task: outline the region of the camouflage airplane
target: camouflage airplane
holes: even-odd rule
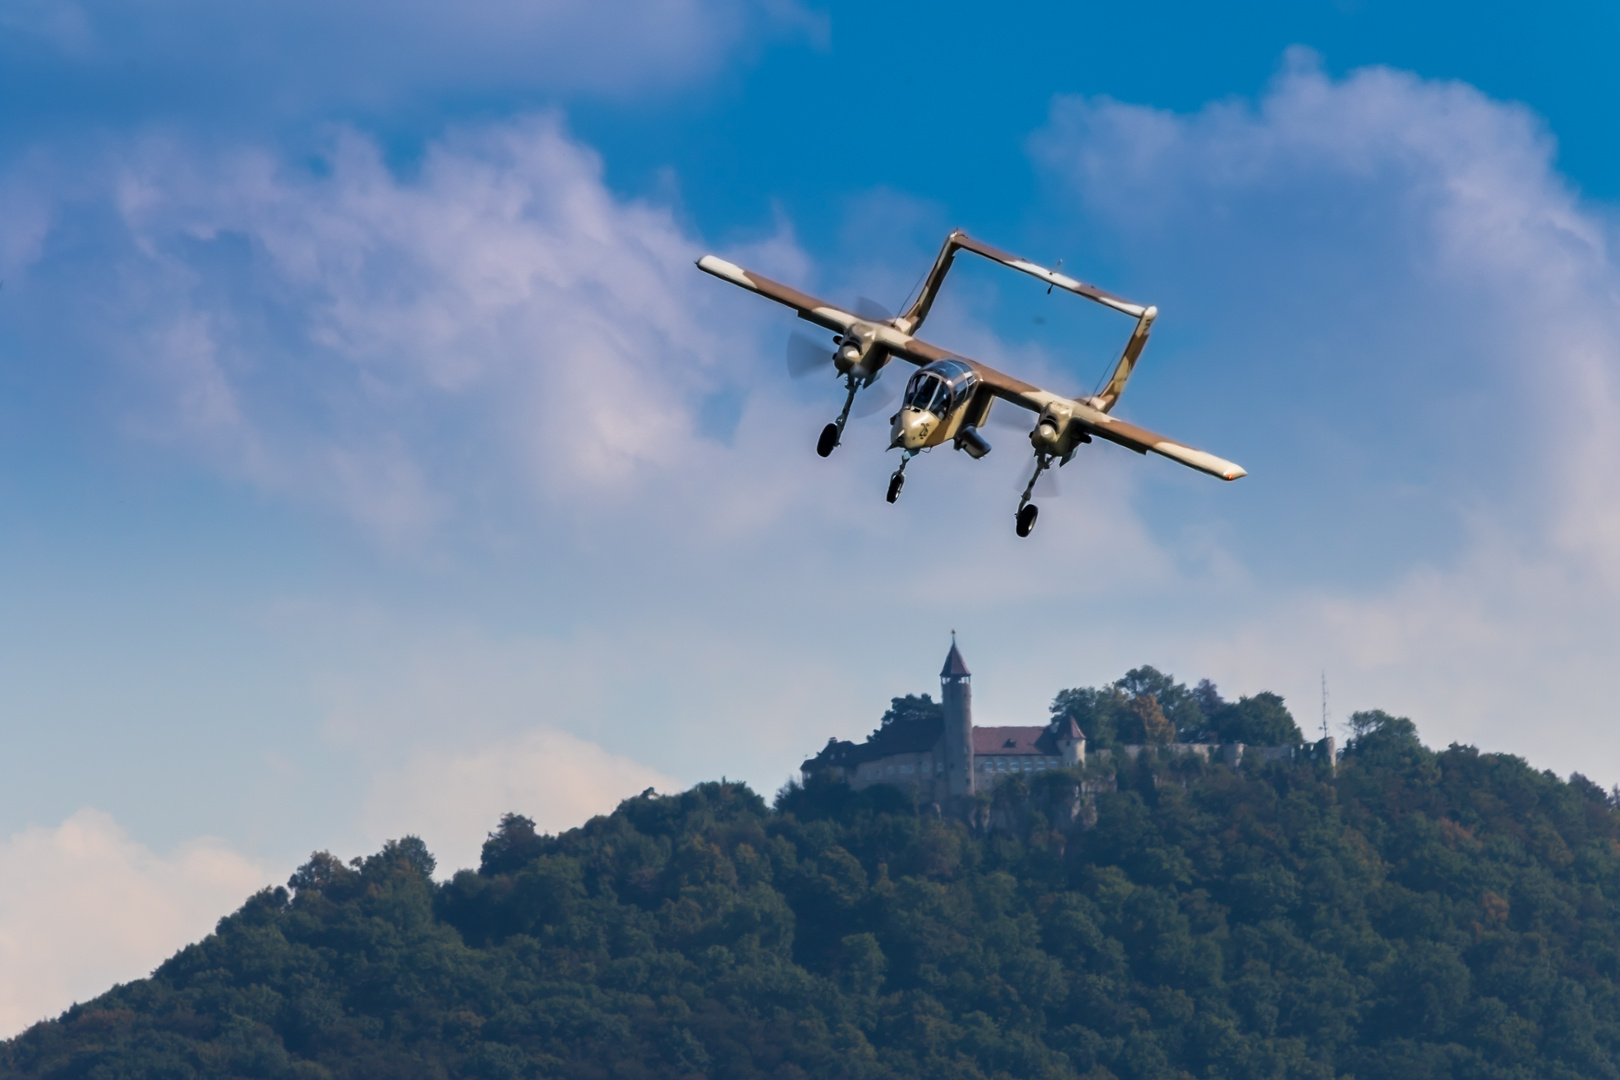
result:
[[[1143,350],[1157,314],[1156,307],[1139,305],[997,249],[956,230],[949,234],[915,302],[898,318],[874,312],[852,313],[709,254],[696,261],[699,269],[797,310],[799,317],[834,332],[835,352],[824,356],[844,379],[848,394],[839,417],[823,429],[816,448],[824,458],[839,444],[858,391],[871,385],[895,355],[919,366],[906,387],[901,408],[891,418],[891,449],[902,449],[900,465],[891,477],[886,498],[892,504],[901,492],[906,465],[918,454],[948,441],[977,460],[992,449],[980,431],[998,398],[1036,414],[1029,438],[1035,453],[1034,471],[1023,492],[1016,515],[1016,531],[1022,538],[1032,530],[1039,510],[1030,500],[1038,477],[1055,462],[1067,465],[1080,446],[1100,437],[1144,454],[1149,450],[1228,481],[1247,475],[1238,465],[1110,416]],[[973,252],[1061,288],[1133,317],[1137,323],[1106,386],[1093,397],[1069,398],[1042,389],[913,336],[926,317],[958,250]]]

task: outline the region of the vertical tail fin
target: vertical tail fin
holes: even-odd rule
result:
[[[1158,314],[1156,306],[1148,306],[1141,314],[1134,330],[1111,376],[1103,389],[1090,403],[1103,412],[1108,413],[1117,402],[1146,344],[1153,322]]]
[[[955,252],[966,235],[961,229],[954,229],[946,238],[933,266],[927,276],[917,298],[896,323],[905,333],[915,333],[927,316],[934,300],[954,260]]]

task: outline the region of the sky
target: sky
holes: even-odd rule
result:
[[[151,968],[319,849],[352,858],[406,833],[426,838],[445,875],[468,865],[503,811],[561,831],[635,793],[728,776],[770,795],[829,737],[862,738],[894,695],[931,690],[954,628],[973,673],[979,723],[1039,723],[1058,689],[1104,683],[1143,663],[1235,695],[1278,691],[1308,732],[1321,724],[1323,677],[1334,731],[1358,708],[1410,715],[1430,746],[1466,742],[1610,785],[1620,781],[1611,660],[1620,650],[1620,265],[1614,253],[1620,184],[1614,6],[1385,2],[1075,5],[709,0],[405,0],[211,4],[196,0],[11,0],[0,7],[0,781],[0,1037]],[[693,269],[709,251],[840,302],[900,303],[953,226],[1161,310],[1117,415],[1242,463],[1250,476],[1232,484],[1099,444],[1062,470],[1029,540],[1011,521],[1030,453],[1017,428],[995,427],[983,461],[943,450],[915,461],[893,507],[882,419],[859,420],[827,461],[812,446],[842,400],[831,378],[789,381],[782,358],[793,315]],[[1130,323],[983,262],[959,260],[924,336],[1060,392],[1085,393],[1110,366]]]

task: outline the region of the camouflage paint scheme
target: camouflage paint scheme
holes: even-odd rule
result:
[[[868,386],[895,355],[920,367],[910,386],[926,373],[971,372],[971,377],[948,379],[953,391],[944,415],[931,415],[903,404],[892,420],[892,445],[914,451],[954,440],[964,450],[964,431],[982,425],[997,397],[1038,415],[1030,437],[1036,452],[1068,460],[1079,446],[1099,437],[1144,454],[1151,451],[1230,482],[1247,474],[1234,463],[1110,416],[1145,346],[1157,312],[995,248],[956,230],[949,234],[914,304],[903,314],[887,321],[865,318],[712,255],[702,256],[695,265],[708,273],[795,309],[800,317],[840,335],[834,359],[840,373]],[[1135,318],[1137,323],[1103,392],[1091,398],[1067,398],[1012,377],[982,363],[924,341],[912,334],[923,323],[959,249],[970,251]],[[971,384],[971,393],[956,393],[964,384]]]

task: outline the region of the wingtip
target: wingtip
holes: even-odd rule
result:
[[[707,254],[696,260],[695,265],[705,272],[751,289],[756,288],[743,268],[712,254]]]
[[[1223,480],[1232,481],[1241,478],[1247,475],[1247,471],[1240,467],[1237,467],[1223,474]]]

